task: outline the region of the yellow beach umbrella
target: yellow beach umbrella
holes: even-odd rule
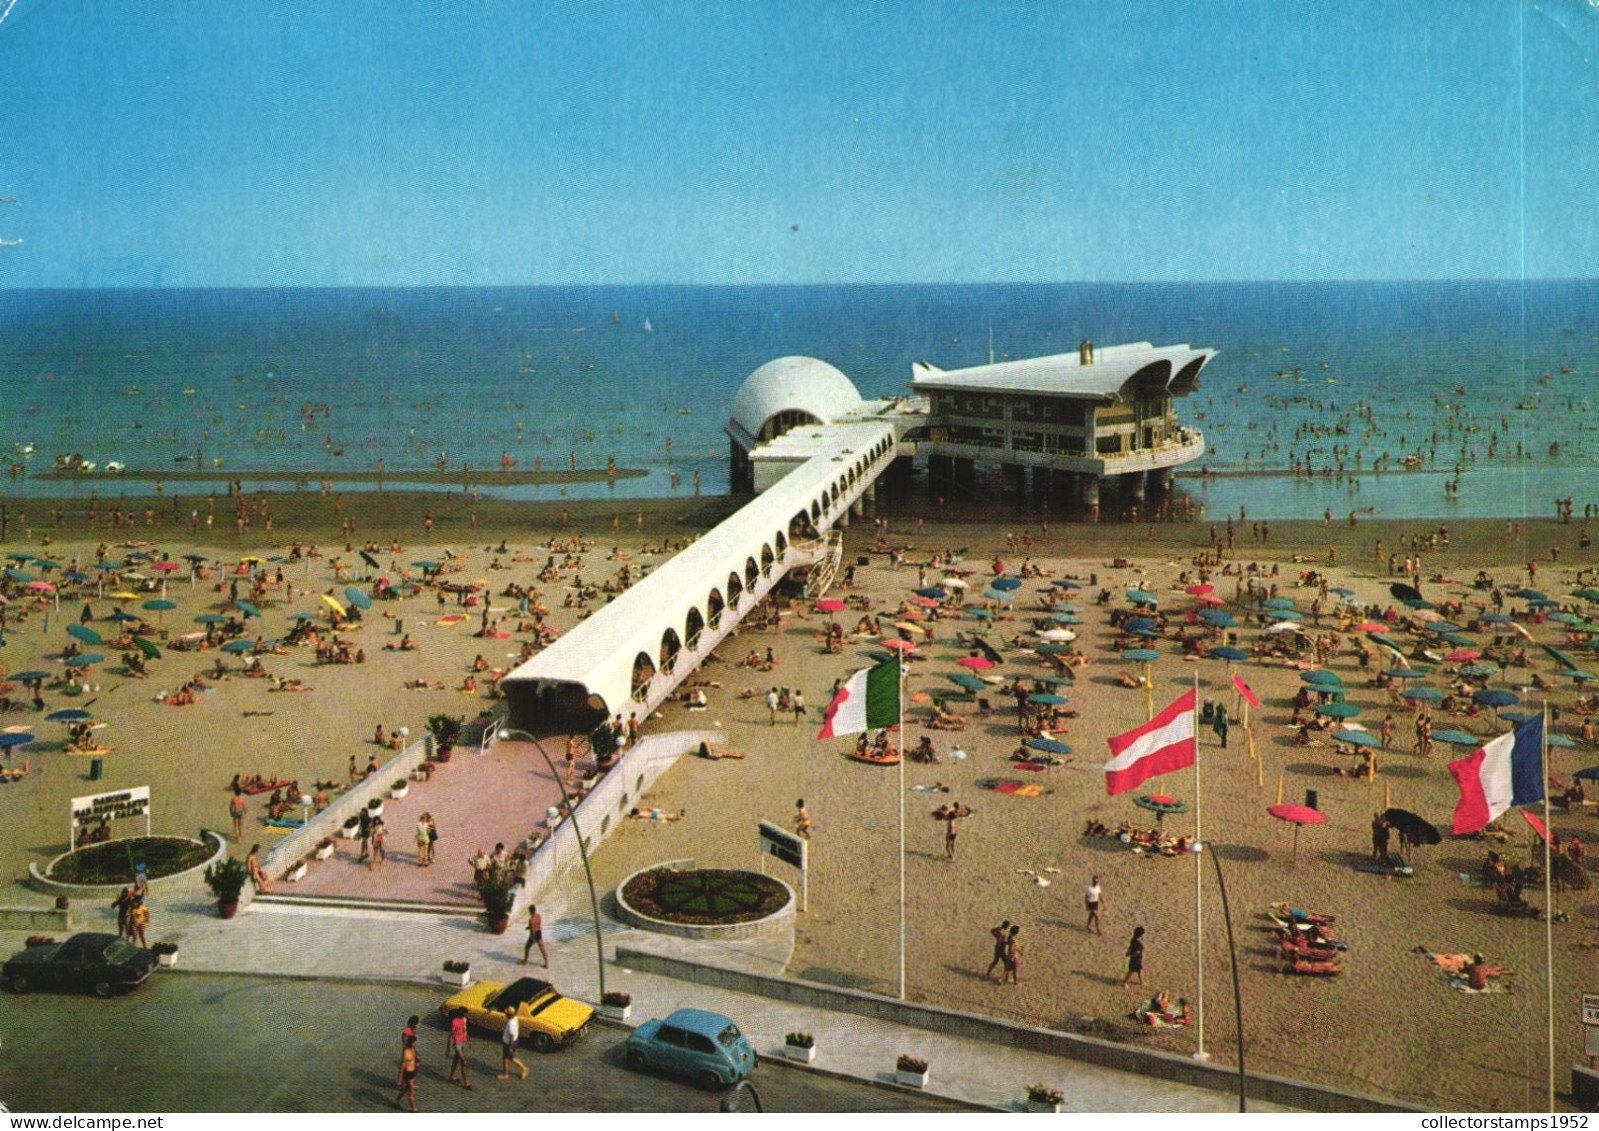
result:
[[[325,594],[320,594],[320,599],[342,618],[348,615],[345,607],[332,597]]]
[[[920,635],[926,635],[926,629],[913,623],[907,622],[895,622],[894,628]]]
[[[121,600],[132,600],[140,598],[138,594],[124,590],[124,591],[115,592],[109,595],[112,599]]]

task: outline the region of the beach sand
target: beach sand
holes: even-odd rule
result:
[[[1353,870],[1369,851],[1369,821],[1386,796],[1446,829],[1457,794],[1442,745],[1427,759],[1409,753],[1409,717],[1396,712],[1401,740],[1375,783],[1333,776],[1329,747],[1293,748],[1286,723],[1297,671],[1248,663],[1237,667],[1264,702],[1256,724],[1260,785],[1236,720],[1226,752],[1202,729],[1204,831],[1225,870],[1237,947],[1249,1068],[1443,1108],[1529,1110],[1544,1104],[1543,925],[1494,913],[1492,891],[1461,882],[1492,846],[1467,839],[1415,850],[1416,877],[1395,881]],[[1126,1015],[1158,989],[1195,999],[1193,861],[1135,854],[1118,841],[1081,835],[1087,819],[1151,825],[1150,815],[1104,790],[1105,739],[1144,720],[1144,693],[1117,686],[1105,610],[1092,605],[1097,589],[1142,585],[1175,612],[1193,603],[1172,585],[1207,540],[1209,525],[1056,524],[1045,542],[1035,517],[957,522],[928,510],[925,534],[897,514],[890,542],[914,544],[912,563],[948,547],[968,547],[965,564],[983,574],[1006,534],[1032,529],[1034,562],[1054,574],[1084,577],[1079,646],[1092,658],[1069,693],[1071,764],[1031,774],[1010,769],[1015,715],[1002,695],[957,738],[969,758],[949,761],[957,736],[925,730],[926,702],[907,707],[907,741],[930,733],[943,761],[905,767],[907,993],[912,999],[1182,1052],[1195,1048],[1194,1030],[1151,1031]],[[651,804],[688,815],[677,823],[626,822],[595,855],[596,878],[605,886],[654,861],[692,856],[704,864],[754,865],[758,819],[789,825],[801,796],[814,820],[809,911],[800,916],[792,975],[892,994],[897,980],[899,773],[845,759],[850,740],[814,741],[833,681],[865,665],[869,649],[852,641],[843,655],[824,655],[814,636],[826,619],[802,607],[776,630],[741,632],[698,677],[719,682],[704,714],[669,706],[645,729],[720,726],[744,761],[685,759],[657,785]],[[156,704],[152,697],[211,664],[215,653],[168,653],[148,681],[129,680],[104,665],[80,702],[47,693],[50,710],[91,700],[112,753],[104,781],[90,785],[81,760],[60,755],[61,728],[29,714],[0,715],[0,725],[37,724],[33,775],[0,791],[14,834],[0,843],[0,867],[13,879],[63,849],[69,797],[148,783],[157,833],[226,827],[227,781],[237,772],[344,779],[350,756],[366,761],[374,724],[419,730],[434,711],[471,715],[493,703],[456,690],[476,653],[503,667],[522,640],[475,640],[477,617],[443,628],[431,593],[393,606],[421,651],[382,652],[394,626],[375,609],[357,634],[368,663],[314,668],[309,653],[267,658],[268,670],[312,684],[310,694],[269,694],[263,681],[229,677],[190,708]],[[401,539],[400,563],[460,553],[465,579],[530,583],[538,565],[488,570],[499,541],[542,564],[548,538],[585,530],[600,547],[585,561],[585,581],[615,575],[605,550],[640,548],[702,529],[731,508],[727,499],[590,502],[528,506],[385,492],[324,499],[311,492],[270,496],[275,530],[201,536],[142,524],[133,534],[177,555],[193,550],[230,562],[245,554],[280,555],[292,540],[331,542],[344,518],[357,520],[356,541]],[[1326,567],[1364,602],[1389,605],[1387,570],[1369,552],[1436,523],[1273,523],[1265,546],[1238,529],[1237,560],[1280,563],[1282,591],[1307,607],[1314,590],[1292,588],[1299,569]],[[1578,548],[1579,525],[1533,522],[1519,541],[1499,520],[1451,523],[1451,547],[1424,560],[1459,583],[1422,585],[1429,597],[1465,592],[1477,567],[1511,586],[1528,557],[1540,559],[1539,586],[1557,597],[1570,591],[1568,572],[1595,559]],[[1580,1056],[1579,995],[1592,968],[1599,913],[1590,890],[1559,898],[1572,921],[1556,925],[1557,1081]],[[1262,912],[1279,899],[1337,917],[1346,973],[1336,980],[1288,977],[1272,954]],[[1219,1062],[1236,1063],[1228,947],[1214,873],[1204,862],[1205,1046]],[[87,538],[79,503],[51,530],[47,503],[31,504],[31,543],[14,527],[2,549],[91,562],[103,531]],[[1460,994],[1418,949],[1481,952],[1516,971],[1506,995]],[[51,668],[81,602],[7,630],[6,666]],[[1168,644],[1154,670],[1156,707],[1193,686],[1233,707],[1220,661],[1185,663]],[[953,636],[977,623],[964,615],[944,623],[909,680],[912,693],[942,687],[964,651]],[[285,579],[313,592],[267,609],[268,636],[335,586],[327,558],[285,567]],[[915,587],[916,574],[873,554],[854,590],[889,612]],[[1021,986],[985,982],[991,928],[1004,918],[1022,924]],[[1300,833],[1266,815],[1281,777],[1286,802],[1316,788],[1327,823]],[[764,704],[739,693],[775,684],[805,689],[809,719],[769,726]],[[227,593],[174,580],[166,625],[175,629],[223,602]],[[1387,706],[1349,654],[1332,662],[1373,728]],[[1147,927],[1146,986],[1122,989],[1123,951],[1133,926]],[[947,862],[934,806],[957,799],[976,811],[961,823],[957,859]],[[1104,937],[1085,933],[1082,889],[1096,873],[1105,888]],[[1037,616],[1039,582],[1027,581],[999,632],[1009,638]],[[1582,742],[1550,753],[1561,778],[1599,758]],[[989,778],[1025,779],[1045,787],[1039,797],[1006,796],[976,785]],[[772,647],[779,666],[769,673],[732,666],[748,649]],[[1592,809],[1554,817],[1560,835],[1595,833]],[[1195,774],[1185,770],[1149,786],[1192,802]],[[999,675],[1045,674],[1035,658],[1007,650]],[[565,630],[577,619],[549,584],[550,622]],[[847,561],[869,552],[870,523],[849,531]],[[1506,855],[1525,861],[1530,838],[1516,817]],[[446,691],[402,691],[415,678],[443,681]],[[245,839],[265,841],[255,798]],[[1192,832],[1193,812],[1168,817],[1169,829]],[[435,514],[433,537],[424,539],[422,513]],[[1219,596],[1232,598],[1231,577],[1216,579]],[[1570,707],[1569,685],[1551,701]]]

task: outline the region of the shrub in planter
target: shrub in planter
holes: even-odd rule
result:
[[[784,1052],[789,1059],[803,1061],[807,1063],[814,1062],[816,1056],[815,1039],[812,1034],[801,1032],[792,1032],[785,1036]]]
[[[443,962],[443,970],[442,979],[446,984],[466,987],[470,982],[470,962],[452,960]]]
[[[175,965],[178,952],[178,944],[163,941],[152,944],[150,949],[156,957],[159,964],[168,967]]]
[[[328,858],[332,856],[335,850],[335,843],[332,838],[324,838],[317,843],[314,854],[316,859],[320,860]]]
[[[207,867],[204,873],[204,880],[218,901],[219,910],[223,918],[230,918],[236,913],[240,895],[248,878],[248,872],[244,863],[234,857],[227,857]]]
[[[341,828],[341,836],[345,839],[356,839],[359,835],[359,829],[360,821],[358,816],[352,816],[345,821]]]
[[[620,1008],[631,1005],[631,995],[622,991],[606,991],[602,997],[602,1005]]]
[[[488,924],[492,934],[503,934],[508,926],[510,912],[514,904],[515,894],[510,884],[497,876],[486,876],[477,883],[478,892],[483,903]]]
[[[900,1054],[897,1059],[896,1066],[897,1071],[913,1074],[925,1074],[928,1070],[928,1062],[905,1054]]]
[[[1027,1104],[1030,1111],[1043,1112],[1058,1112],[1063,1101],[1063,1094],[1059,1091],[1040,1084],[1030,1084],[1027,1088]]]
[[[464,716],[441,714],[430,715],[425,724],[434,741],[435,753],[439,761],[447,761],[449,755],[459,738],[464,725]]]
[[[470,971],[470,963],[456,960],[448,960],[443,963],[443,971],[451,973],[465,973]]]

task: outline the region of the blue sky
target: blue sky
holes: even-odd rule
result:
[[[0,241],[0,287],[103,286],[926,282],[1519,277],[1564,277],[1593,275],[1599,251],[1599,11],[1583,0],[1518,5],[1510,0],[1163,0],[841,3],[662,0],[623,3],[319,0],[267,5],[226,0],[19,0],[0,30],[0,197]]]

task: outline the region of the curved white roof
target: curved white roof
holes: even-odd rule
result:
[[[861,403],[860,394],[848,377],[835,367],[821,360],[804,356],[788,356],[765,363],[749,375],[736,394],[732,405],[731,422],[752,437],[758,436],[763,425],[773,416],[785,410],[802,410],[826,424],[857,408]]]

